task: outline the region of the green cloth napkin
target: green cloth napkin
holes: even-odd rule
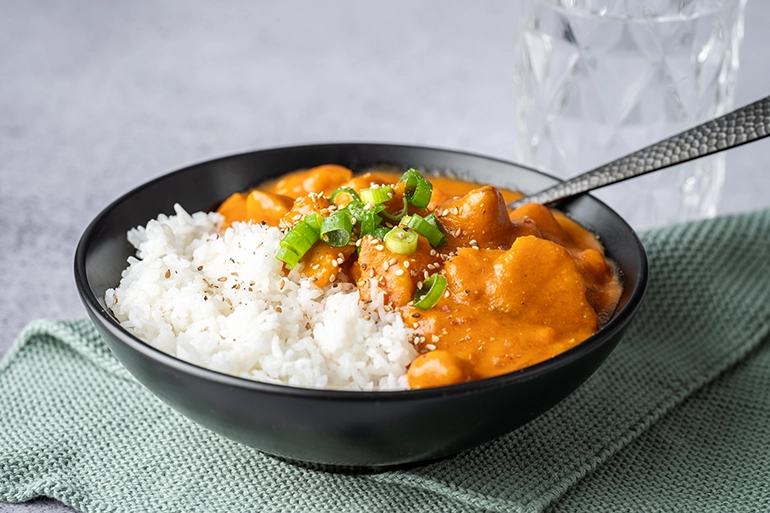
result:
[[[671,227],[642,234],[652,269],[646,302],[626,337],[602,367],[577,392],[543,416],[511,434],[454,457],[417,468],[370,475],[344,475],[318,472],[287,464],[209,432],[174,412],[131,378],[111,354],[88,321],[30,323],[0,366],[0,501],[15,502],[46,495],[87,512],[204,511],[533,511],[770,511],[770,210]]]

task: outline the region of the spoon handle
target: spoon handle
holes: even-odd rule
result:
[[[729,149],[766,137],[770,134],[770,96],[678,134],[549,188],[507,205],[513,208],[527,202],[550,204],[601,187]]]

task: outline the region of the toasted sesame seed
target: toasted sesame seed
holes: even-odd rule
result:
[[[275,309],[276,312],[281,313],[282,313],[282,309],[281,306],[276,306]]]
[[[165,278],[167,279],[170,278],[171,274],[171,273],[170,269],[167,269],[165,274]]]
[[[223,276],[223,277],[218,278],[219,283],[220,282],[224,282],[227,281],[228,278]]]
[[[367,314],[362,318],[367,321],[371,320],[371,316]]]
[[[198,266],[197,269],[198,271],[202,271],[203,270],[203,266]]]

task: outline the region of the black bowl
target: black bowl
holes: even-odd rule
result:
[[[553,407],[582,384],[596,370],[617,344],[640,305],[647,282],[647,263],[643,246],[628,224],[604,204],[586,194],[559,207],[577,221],[598,234],[610,258],[619,265],[625,289],[614,317],[597,333],[574,348],[540,364],[505,375],[452,386],[408,391],[362,392],[309,389],[256,382],[208,370],[167,355],[147,345],[120,326],[105,307],[104,291],[117,285],[133,249],[126,239],[126,231],[164,213],[173,215],[173,204],[180,203],[187,211],[210,210],[230,194],[290,171],[326,163],[342,164],[356,171],[379,165],[422,168],[473,177],[477,181],[533,193],[556,182],[554,178],[511,163],[456,151],[383,144],[325,144],[257,151],[198,164],[161,177],[139,187],[115,201],[94,219],[81,238],[75,257],[75,274],[78,290],[92,320],[115,355],[142,384],[177,411],[209,429],[277,457],[333,469],[376,469],[435,459],[463,451],[516,429]]]

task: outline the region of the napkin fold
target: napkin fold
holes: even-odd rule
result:
[[[498,512],[583,511],[770,511],[770,209],[654,230],[641,234],[651,264],[648,295],[632,327],[604,365],[575,393],[541,417],[514,432],[460,455],[416,468],[366,475],[348,475],[319,472],[285,463],[209,432],[176,413],[136,382],[113,357],[89,321],[34,321],[21,333],[0,366],[0,501],[19,502],[42,496],[52,497],[85,512],[206,511],[493,511]]]

